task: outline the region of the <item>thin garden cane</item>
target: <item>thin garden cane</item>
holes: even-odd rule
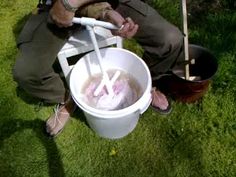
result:
[[[185,66],[185,79],[188,80],[189,80],[190,75],[189,68],[189,50],[188,46],[189,48],[188,39],[188,33],[187,18],[187,13],[186,0],[181,0],[182,8],[182,16],[183,20],[182,25],[183,25],[184,41],[184,58],[187,63]]]

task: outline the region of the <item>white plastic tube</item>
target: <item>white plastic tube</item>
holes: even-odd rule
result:
[[[105,84],[106,84],[104,79],[102,79],[102,80],[94,92],[94,96],[98,96]],[[116,71],[116,72],[113,76],[110,81],[110,83],[113,87],[113,85],[118,78],[120,74],[120,71]]]
[[[95,52],[97,56],[98,61],[100,69],[103,75],[104,84],[106,87],[107,91],[109,95],[113,96],[114,94],[111,82],[110,81],[109,77],[102,64],[102,58],[98,45],[95,34],[92,27],[88,25],[86,27],[89,32],[91,39],[93,43]]]
[[[119,28],[111,23],[97,20],[93,18],[83,17],[80,18],[74,17],[72,21],[74,23],[81,24],[81,25],[94,27],[95,26],[99,26],[109,29],[119,29]]]
[[[111,96],[115,95],[114,94],[113,87],[112,89],[113,84],[120,74],[120,72],[116,72],[112,79],[111,78],[111,82],[107,73],[102,65],[102,58],[98,45],[95,34],[93,30],[94,25],[95,26],[100,26],[109,29],[119,29],[119,28],[111,23],[97,20],[93,18],[82,17],[80,18],[74,17],[72,21],[74,23],[80,24],[86,26],[87,30],[89,31],[90,37],[94,46],[94,49],[96,53],[99,65],[101,71],[103,76],[102,80],[98,86],[94,93],[94,96],[96,96],[99,94],[105,84],[108,94]],[[122,25],[121,29],[123,27]]]

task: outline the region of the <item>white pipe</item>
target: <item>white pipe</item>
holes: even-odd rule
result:
[[[108,95],[113,96],[114,94],[113,88],[112,87],[116,79],[119,77],[120,73],[120,72],[117,71],[110,81],[109,77],[102,65],[102,58],[98,45],[95,34],[93,28],[95,26],[100,26],[109,29],[119,29],[119,28],[111,23],[97,20],[93,18],[83,17],[79,18],[75,17],[72,20],[72,22],[86,26],[87,30],[89,31],[90,37],[94,46],[95,53],[96,53],[100,69],[102,73],[103,77],[100,83],[94,93],[94,96],[98,96],[98,95],[105,84],[108,94]],[[121,29],[123,28],[123,24],[120,28]]]
[[[98,45],[95,34],[92,27],[88,25],[86,27],[89,32],[91,39],[93,43],[95,52],[97,56],[98,61],[101,71],[103,75],[103,80],[105,81],[104,84],[105,84],[107,89],[108,95],[114,95],[114,94],[111,82],[110,83],[109,77],[107,73],[103,67],[102,64],[102,58]]]
[[[86,26],[90,26],[94,27],[95,26],[99,26],[109,29],[119,29],[118,27],[111,23],[97,20],[93,18],[83,17],[79,18],[75,17],[72,20],[73,24],[74,23],[80,24]]]
[[[94,92],[94,96],[98,96],[98,95],[101,91],[105,84],[106,84],[104,79],[102,79],[102,80]],[[121,71],[116,71],[116,72],[113,76],[110,81],[110,83],[113,87],[113,85],[118,78],[121,73],[119,72]]]

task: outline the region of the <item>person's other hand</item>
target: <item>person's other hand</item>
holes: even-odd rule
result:
[[[134,23],[132,19],[128,17],[129,18],[124,19],[119,13],[114,10],[108,10],[103,13],[103,18],[102,20],[110,22],[115,25],[119,27],[121,27],[121,26],[123,27],[117,30],[112,30],[112,34],[120,36],[124,38],[129,38],[133,37],[136,33],[138,29],[138,25]]]
[[[75,14],[74,12],[71,12],[67,10],[66,9],[62,3],[61,0],[57,0],[54,4],[49,13],[49,22],[55,23],[58,27],[68,27],[73,25],[72,20]]]

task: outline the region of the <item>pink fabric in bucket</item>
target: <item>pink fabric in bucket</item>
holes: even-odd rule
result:
[[[99,78],[95,78],[97,79],[92,80],[85,89],[84,98],[85,102],[89,105],[95,108],[103,110],[117,110],[125,108],[131,105],[138,100],[138,91],[135,89],[131,88],[130,84],[129,83],[129,79],[125,78],[117,79],[114,83],[112,89],[113,87],[114,94],[113,96],[109,95],[107,91],[105,85],[99,94],[97,95],[99,96],[94,96],[94,92],[99,84],[101,79]]]

